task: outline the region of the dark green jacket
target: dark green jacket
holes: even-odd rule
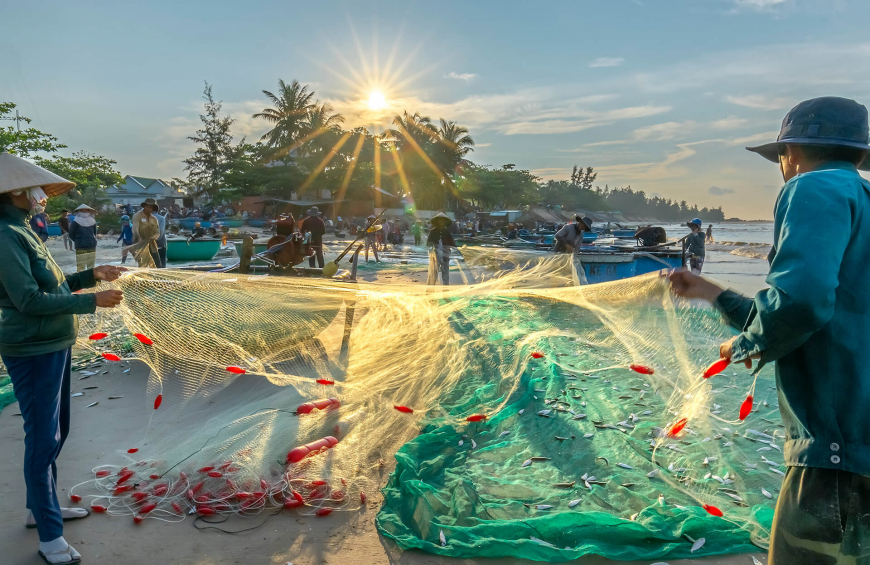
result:
[[[95,313],[96,299],[94,294],[72,295],[75,291],[96,286],[93,270],[84,271],[73,275],[65,276],[46,248],[26,222],[27,212],[14,206],[0,205],[0,355],[13,356],[31,356],[63,350],[75,344],[77,332],[76,314]]]
[[[769,255],[770,271],[767,280],[769,287],[750,299],[726,290],[715,303],[730,324],[742,331],[734,343],[733,359],[737,361],[761,353],[761,366],[775,360],[779,405],[786,431],[784,454],[786,465],[836,469],[870,476],[870,374],[866,362],[870,343],[870,182],[859,176],[855,167],[848,163],[835,162],[791,179],[782,189],[775,207],[774,244]]]

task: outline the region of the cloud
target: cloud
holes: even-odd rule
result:
[[[732,96],[727,96],[726,100],[734,104],[755,109],[770,110],[777,110],[791,107],[793,103],[791,99],[782,97],[776,97],[772,98],[761,95],[749,95],[740,97]]]
[[[761,144],[774,141],[776,140],[779,133],[778,131],[771,131],[734,139],[728,141],[728,144],[736,146],[739,145],[749,146]]]
[[[715,186],[711,186],[707,189],[709,194],[719,196],[727,194],[731,194],[735,192],[733,189],[727,188],[723,188]]]
[[[488,147],[492,145],[492,143],[477,143],[473,146],[476,148]]]
[[[447,78],[468,82],[478,76],[472,73],[463,73],[459,74],[455,72],[451,72],[444,76]]]
[[[765,10],[773,8],[773,7],[787,3],[790,0],[733,0],[737,7],[743,7],[752,8],[758,10]]]
[[[719,130],[728,130],[741,128],[747,124],[750,120],[743,118],[739,118],[734,116],[730,116],[710,123],[711,128]]]
[[[633,140],[638,141],[659,141],[670,140],[688,133],[692,131],[696,125],[694,121],[680,122],[672,122],[674,121],[635,129],[633,133]]]
[[[671,106],[639,106],[600,111],[591,111],[575,112],[575,115],[585,115],[585,119],[573,120],[542,120],[533,115],[518,121],[498,126],[496,130],[506,135],[533,134],[554,134],[578,132],[595,127],[609,125],[616,121],[646,117],[666,112],[671,110]]]
[[[618,57],[600,57],[593,61],[589,66],[591,68],[596,68],[613,67],[620,66],[624,62],[624,58]]]

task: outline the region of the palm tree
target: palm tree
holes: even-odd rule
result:
[[[389,137],[391,137],[397,148],[402,149],[408,142],[409,136],[422,150],[431,143],[437,134],[429,117],[422,116],[418,113],[410,114],[405,110],[402,115],[396,115],[393,120],[394,128],[386,131],[385,134]]]
[[[457,123],[452,121],[449,122],[442,118],[440,120],[441,124],[437,131],[438,135],[438,141],[443,147],[446,152],[445,156],[446,164],[453,170],[463,162],[466,155],[473,150],[474,142],[467,128],[457,125]]]
[[[321,103],[317,100],[306,113],[303,125],[303,132],[306,143],[300,147],[300,152],[306,154],[317,153],[331,148],[341,133],[341,126],[345,119],[341,114],[334,112],[334,108],[328,103]]]
[[[280,79],[278,83],[279,87],[277,95],[267,90],[262,91],[275,107],[266,108],[261,112],[253,115],[254,118],[262,118],[275,126],[260,138],[269,146],[278,150],[279,155],[283,152],[289,152],[304,133],[304,122],[308,114],[315,106],[312,100],[314,93],[294,79],[289,85]]]

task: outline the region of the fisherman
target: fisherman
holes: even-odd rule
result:
[[[365,236],[365,259],[367,263],[369,261],[368,256],[369,248],[371,248],[376,262],[380,262],[378,255],[377,237],[378,231],[382,229],[382,227],[378,225],[373,225],[367,229]],[[367,217],[368,223],[372,223],[378,219],[373,213]]]
[[[121,228],[119,236],[115,243],[122,242],[122,264],[126,262],[128,253],[128,249],[127,248],[133,244],[133,235],[129,216],[125,214],[121,218]]]
[[[705,236],[702,231],[702,223],[700,219],[696,218],[686,224],[692,232],[686,238],[686,251],[690,255],[690,267],[692,272],[699,275],[703,267],[705,255]]]
[[[77,293],[80,289],[96,287],[99,280],[112,281],[119,277],[124,268],[103,266],[66,276],[28,225],[25,217],[38,206],[44,206],[48,196],[60,196],[70,191],[75,184],[9,153],[0,155],[0,309],[0,354],[10,377],[25,431],[23,465],[26,490],[27,515],[25,525],[38,531],[40,557],[49,564],[77,564],[82,557],[63,537],[63,522],[88,517],[86,508],[64,508],[60,506],[57,461],[70,429],[70,376],[71,348],[76,342],[76,314],[94,314],[98,307],[111,308],[120,303],[124,294],[119,290],[106,290],[93,293]]]
[[[300,222],[300,230],[304,235],[306,232],[311,233],[310,247],[314,254],[309,257],[309,267],[314,268],[316,259],[318,267],[324,268],[323,243],[323,236],[327,230],[323,219],[321,219],[319,210],[315,205],[307,211],[307,216]]]
[[[95,264],[97,241],[96,237],[97,231],[95,215],[95,211],[87,205],[83,204],[74,210],[75,216],[70,225],[70,238],[75,245],[76,255],[77,272],[93,269]]]
[[[583,235],[583,231],[591,231],[592,226],[592,222],[591,218],[577,215],[574,219],[574,223],[567,224],[556,233],[554,237],[554,246],[557,241],[559,246],[569,246],[573,247],[573,262],[575,277],[575,283],[578,285],[584,285],[588,284],[581,258]]]
[[[132,230],[135,244],[141,242],[143,248],[135,252],[134,256],[140,267],[148,267],[152,266],[160,268],[161,263],[158,252],[157,242],[160,237],[160,227],[159,222],[155,214],[158,209],[156,201],[152,198],[147,198],[141,204],[141,209],[132,217]]]
[[[455,241],[452,235],[450,228],[453,221],[444,213],[440,212],[431,219],[432,228],[427,239],[427,245],[430,249],[430,264],[432,260],[431,255],[434,254],[435,264],[436,268],[434,277],[430,277],[428,284],[436,284],[437,278],[437,272],[441,273],[442,285],[449,286],[449,270],[450,248],[456,246]]]
[[[420,246],[421,244],[422,228],[422,224],[420,220],[416,220],[411,226],[411,230],[414,237],[414,246]]]
[[[851,99],[824,97],[801,102],[786,115],[777,142],[747,149],[779,164],[785,183],[775,204],[774,239],[766,288],[750,299],[683,270],[669,276],[675,294],[709,300],[740,334],[720,347],[720,357],[751,366],[753,359],[759,359],[758,368],[775,361],[779,404],[786,435],[783,450],[788,469],[780,490],[771,532],[768,564],[864,563],[869,542],[866,516],[870,511],[870,447],[870,389],[866,374],[866,351],[870,330],[870,296],[865,289],[870,276],[870,184],[857,170],[870,170],[868,114],[866,108]],[[809,230],[824,217],[825,230]]]
[[[159,268],[166,268],[167,264],[167,249],[166,228],[168,211],[157,212],[155,207],[155,210],[153,214],[158,223],[159,229],[159,236],[156,242],[157,248],[157,256],[158,260],[156,266]]]
[[[713,237],[712,232],[713,228],[712,224],[709,224],[707,229],[706,232],[706,240],[709,244],[713,242]]]
[[[49,239],[48,226],[48,218],[43,208],[37,208],[34,212],[30,219],[30,227],[44,244]]]
[[[61,230],[62,238],[65,250],[74,250],[73,245],[69,237],[69,231],[70,225],[67,208],[61,211],[61,215],[58,220],[58,225]]]

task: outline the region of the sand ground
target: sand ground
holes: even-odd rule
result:
[[[194,519],[172,524],[150,519],[136,527],[129,518],[96,515],[65,525],[65,538],[83,554],[83,563],[112,564],[276,564],[313,565],[317,564],[366,565],[385,564],[418,565],[487,563],[511,565],[522,563],[513,559],[460,560],[436,556],[417,551],[402,552],[390,541],[380,536],[375,526],[375,517],[382,501],[381,493],[370,493],[368,506],[357,512],[338,512],[326,518],[301,517],[284,512],[247,519],[238,518],[221,525],[226,529],[243,529],[263,524],[253,530],[235,534],[196,529]],[[147,424],[146,391],[148,367],[135,361],[129,364],[131,372],[123,374],[126,364],[114,364],[104,369],[109,372],[81,381],[73,374],[73,393],[82,391],[83,386],[98,386],[72,401],[72,430],[59,461],[59,487],[64,494],[76,483],[89,477],[93,467],[112,457],[117,447]],[[35,565],[43,562],[36,553],[38,540],[37,531],[24,529],[23,430],[17,404],[11,404],[0,413],[0,528],[0,564]],[[409,268],[361,272],[361,278],[383,282],[425,282],[426,267]],[[692,560],[667,560],[670,565],[694,563],[733,565],[754,563],[750,554]],[[75,255],[64,251],[59,239],[48,244],[64,270],[74,270]],[[120,261],[120,248],[104,240],[100,245],[97,264]],[[578,560],[581,565],[601,565],[615,562],[592,556]],[[766,555],[759,551],[754,556],[766,563]],[[108,400],[108,396],[123,396],[116,400]],[[87,409],[93,401],[100,403]]]

